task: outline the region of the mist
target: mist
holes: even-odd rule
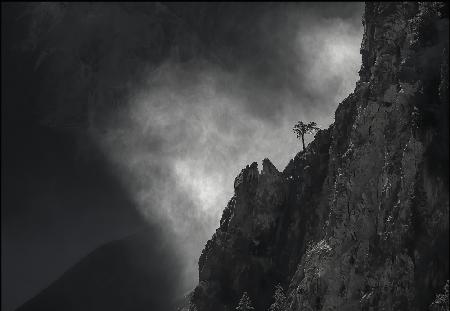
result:
[[[168,3],[117,3],[105,5],[97,3],[41,3],[11,6],[8,28],[2,27],[8,36],[7,49],[16,58],[18,82],[7,98],[13,98],[1,120],[13,129],[22,127],[17,121],[26,118],[37,128],[60,135],[76,150],[77,161],[103,161],[106,179],[121,184],[114,197],[123,198],[126,208],[135,208],[147,223],[158,228],[154,243],[166,245],[167,255],[180,257],[181,265],[173,268],[180,279],[176,290],[180,295],[194,287],[198,279],[198,259],[205,244],[218,226],[222,211],[232,196],[234,179],[246,165],[269,158],[280,172],[302,147],[291,128],[298,121],[315,121],[322,129],[332,124],[336,107],[354,88],[361,62],[359,51],[362,37],[362,3],[232,3],[198,4]],[[56,206],[51,201],[40,206],[31,203],[19,210],[2,204],[2,211],[21,219],[28,219],[30,211],[42,212],[42,227],[55,226],[55,232],[66,227],[74,228],[69,240],[74,244],[72,257],[65,262],[65,269],[92,249],[108,241],[133,232],[135,222],[129,221],[123,228],[114,223],[99,230],[95,222],[83,221],[83,232],[92,232],[93,237],[76,235],[80,227],[76,214],[83,219],[104,214],[106,209],[94,206],[82,214],[76,207]],[[34,249],[33,243],[25,237],[42,238],[39,267],[33,267],[34,278],[40,281],[26,287],[17,283],[15,301],[28,299],[48,284],[50,276],[62,274],[60,255],[49,242],[52,238],[33,227],[17,229],[8,222],[2,240],[7,240],[9,249]],[[31,268],[25,256],[13,255],[9,252],[9,279],[26,278]],[[48,143],[43,150],[57,155],[60,146]],[[21,129],[21,141],[34,140],[33,136]],[[37,178],[26,187],[37,189],[42,181]],[[90,202],[95,194],[87,194],[78,200]],[[11,232],[20,232],[20,244],[13,239]],[[162,273],[172,268],[161,264]],[[115,212],[115,220],[123,215]],[[32,152],[41,152],[37,146]]]
[[[196,284],[198,272],[197,261],[206,242],[218,227],[222,211],[233,194],[233,181],[243,167],[255,161],[260,162],[267,156],[281,172],[300,149],[300,145],[291,129],[297,120],[316,121],[321,128],[327,128],[333,121],[335,107],[354,89],[360,65],[359,47],[362,35],[362,25],[354,25],[340,18],[327,18],[313,24],[309,18],[295,17],[299,22],[295,36],[281,39],[294,41],[284,43],[278,48],[280,53],[289,45],[292,59],[284,59],[285,63],[298,64],[293,68],[294,80],[288,88],[254,74],[252,64],[237,70],[229,70],[209,60],[197,59],[182,63],[175,60],[167,60],[145,76],[144,81],[126,100],[127,105],[112,115],[113,122],[102,131],[94,131],[94,135],[116,168],[118,175],[135,200],[141,213],[149,219],[156,219],[176,236],[175,246],[182,251],[184,264],[182,290],[188,290]]]

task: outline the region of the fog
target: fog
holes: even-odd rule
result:
[[[268,157],[281,172],[302,146],[291,129],[297,121],[315,121],[322,129],[332,124],[336,107],[354,88],[361,62],[359,51],[362,37],[362,3],[310,3],[200,3],[187,5],[183,3],[29,3],[2,5],[2,47],[2,82],[7,94],[2,99],[2,134],[7,133],[7,164],[2,159],[2,167],[10,168],[8,192],[16,194],[2,204],[2,256],[2,268],[9,273],[2,277],[2,295],[7,297],[6,309],[11,309],[39,292],[90,251],[106,242],[131,234],[142,218],[162,234],[154,237],[155,245],[164,244],[182,259],[178,292],[182,293],[194,287],[198,277],[197,262],[204,245],[218,226],[222,211],[232,196],[234,179],[246,165]],[[179,267],[169,267],[161,257],[160,266],[153,268],[161,273]],[[104,196],[110,189],[116,189],[114,194]],[[134,211],[138,211],[139,221],[135,220]]]
[[[197,261],[203,247],[218,226],[222,211],[233,194],[233,181],[242,168],[254,161],[260,162],[267,156],[281,172],[301,146],[291,129],[297,120],[316,121],[321,128],[327,128],[333,121],[334,111],[338,103],[351,93],[357,80],[360,61],[359,47],[362,35],[362,24],[357,27],[337,17],[312,23],[309,19],[299,19],[298,31],[289,45],[294,48],[293,59],[284,61],[295,65],[292,85],[298,84],[303,91],[300,95],[293,87],[279,87],[269,82],[261,80],[244,69],[232,72],[210,61],[194,60],[182,64],[168,60],[147,75],[144,82],[127,100],[127,105],[113,115],[113,122],[102,132],[96,132],[95,136],[117,169],[117,174],[136,201],[140,211],[149,219],[159,219],[166,229],[174,231],[177,237],[176,245],[183,250],[185,263],[183,288],[188,289],[197,283]],[[264,100],[260,107],[258,99]]]

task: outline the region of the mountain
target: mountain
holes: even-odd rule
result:
[[[91,253],[40,294],[17,310],[173,310],[180,304],[180,310],[201,311],[234,311],[245,291],[257,311],[267,310],[273,302],[275,286],[279,283],[284,289],[287,301],[276,310],[289,311],[312,310],[448,310],[449,249],[448,106],[448,37],[449,23],[447,3],[366,3],[363,19],[364,34],[361,46],[362,64],[355,90],[337,107],[334,123],[327,129],[320,130],[313,141],[280,172],[268,159],[263,159],[261,170],[256,162],[247,165],[235,179],[233,195],[223,213],[219,227],[206,245],[199,259],[199,284],[193,291],[175,303],[170,303],[177,292],[177,267],[180,263],[169,244],[157,245],[154,232],[147,230],[122,240],[109,243]],[[96,68],[98,64],[96,57],[84,61]],[[165,55],[167,50],[162,48],[158,55]],[[171,12],[158,6],[165,15]],[[152,52],[151,45],[144,54]],[[160,35],[155,27],[155,38]]]
[[[47,311],[92,310],[159,310],[163,311],[175,307],[170,305],[177,292],[177,267],[179,263],[177,256],[168,256],[174,253],[169,244],[154,244],[161,240],[154,238],[157,234],[154,229],[146,229],[124,239],[108,243],[92,252],[70,269],[38,295],[17,309],[17,311],[32,311],[43,310]],[[174,269],[161,269],[166,265]]]
[[[449,253],[448,104],[448,3],[375,3],[367,2],[363,19],[364,34],[361,46],[362,64],[355,90],[337,107],[334,123],[327,129],[319,131],[305,151],[299,152],[283,171],[279,172],[268,159],[263,160],[261,172],[256,162],[244,168],[235,181],[234,194],[224,211],[219,227],[206,245],[199,259],[199,284],[192,293],[189,310],[208,311],[234,310],[243,294],[247,292],[256,310],[267,310],[271,303],[275,285],[279,283],[286,289],[287,303],[282,310],[426,310],[432,305],[433,310],[444,310],[445,294],[440,296],[449,277]]]

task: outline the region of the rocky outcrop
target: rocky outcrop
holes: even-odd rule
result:
[[[199,261],[199,284],[191,297],[191,310],[233,310],[244,291],[248,293],[257,310],[266,310],[270,304],[275,284],[280,283],[288,288],[289,310],[427,310],[448,279],[449,238],[448,149],[448,3],[367,3],[363,20],[365,30],[361,46],[362,62],[359,80],[354,91],[339,106],[335,115],[335,122],[329,129],[320,131],[305,151],[299,153],[281,173],[266,158],[260,173],[256,163],[246,167],[235,180],[235,194],[224,211],[219,227],[203,251]]]
[[[218,229],[206,246],[199,259],[199,284],[195,290],[191,302],[200,310],[227,310],[239,301],[243,291],[247,291],[257,308],[264,308],[270,303],[274,284],[281,282],[287,285],[288,276],[295,272],[298,257],[306,250],[306,240],[311,238],[308,232],[317,225],[322,216],[318,200],[322,184],[327,172],[329,142],[330,130],[317,133],[316,141],[311,144],[307,152],[298,155],[287,167],[284,172],[279,172],[267,158],[263,160],[261,173],[256,162],[241,171],[235,182],[235,193],[225,209]]]

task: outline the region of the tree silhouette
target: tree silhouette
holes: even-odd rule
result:
[[[247,292],[244,292],[236,308],[237,311],[247,311],[254,310],[254,308],[248,295]]]
[[[275,286],[275,290],[273,298],[274,298],[274,302],[272,304],[269,309],[269,311],[282,311],[286,309],[287,305],[287,299],[284,293],[284,288],[279,284]]]
[[[315,122],[305,123],[301,121],[297,121],[299,122],[294,126],[293,130],[296,134],[298,139],[302,139],[303,150],[305,150],[304,135],[307,134],[311,134],[319,130],[316,123]]]

